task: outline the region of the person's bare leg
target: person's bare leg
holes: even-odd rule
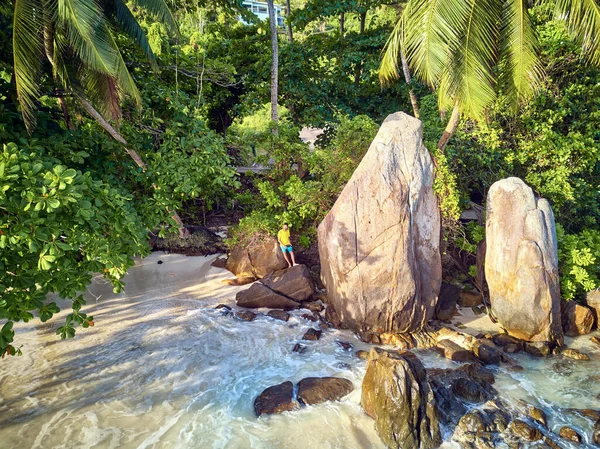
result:
[[[296,265],[295,256],[293,251],[292,251],[289,253],[291,256],[293,266],[295,266]]]
[[[283,255],[285,259],[288,264],[289,267],[292,267],[292,265],[288,256],[286,252],[283,252]]]

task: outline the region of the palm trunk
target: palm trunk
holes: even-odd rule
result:
[[[365,30],[366,23],[366,19],[367,13],[365,10],[364,12],[360,13],[360,34],[363,34]]]
[[[406,59],[404,54],[402,50],[400,50],[400,55],[402,66],[403,71],[406,84],[411,85],[412,81],[409,67]],[[413,89],[409,87],[409,95],[413,110],[415,118],[419,119],[419,108],[417,99]]]
[[[68,130],[72,131],[75,129],[70,117],[69,111],[63,93],[57,88],[58,81],[54,65],[55,64],[54,57],[54,29],[49,26],[45,26],[43,32],[45,54],[53,69],[53,77],[55,94],[63,115],[63,119]]]
[[[103,118],[101,114],[86,100],[82,98],[78,98],[83,107],[90,116],[118,142],[125,146],[126,151],[139,168],[140,167],[144,173],[148,167],[141,157],[136,151],[126,147],[127,142],[119,132]],[[180,237],[183,238],[188,234],[182,221],[177,212],[173,212],[171,217],[178,225]],[[152,186],[155,190],[158,187],[153,183]]]
[[[437,147],[441,153],[444,153],[446,145],[455,132],[458,126],[460,119],[460,110],[457,102],[453,109],[451,116],[443,133],[437,145]]]
[[[270,23],[272,55],[271,78],[271,119],[273,123],[273,134],[277,136],[278,134],[278,47],[277,24],[275,15],[274,0],[267,0]]]
[[[357,65],[355,69],[355,76],[354,83],[356,88],[358,88],[360,84],[360,80],[362,73],[363,69],[363,65],[362,60],[359,64],[358,62]],[[360,13],[360,35],[364,34],[365,28],[367,11]]]
[[[340,35],[343,36],[345,32],[345,13],[342,12],[340,15]]]
[[[288,25],[287,23],[288,29],[288,40],[291,44],[294,41],[293,34],[292,26],[290,18],[291,14],[291,0],[287,0],[287,7]]]

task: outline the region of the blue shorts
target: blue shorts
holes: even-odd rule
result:
[[[280,245],[280,247],[283,253],[289,253],[293,252],[293,247],[291,245],[283,246],[285,245]]]

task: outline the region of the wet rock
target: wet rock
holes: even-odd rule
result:
[[[450,340],[446,339],[439,341],[436,346],[436,349],[446,358],[450,360],[462,362],[471,362],[475,360],[475,357],[473,353],[454,342]]]
[[[510,433],[514,435],[523,440],[532,442],[541,440],[543,436],[540,431],[536,429],[524,421],[519,419],[515,419],[510,423],[509,428]]]
[[[227,311],[231,311],[232,310],[230,306],[224,304],[220,304],[216,306],[215,309],[222,309]]]
[[[550,355],[551,349],[550,345],[546,342],[524,342],[524,350],[529,354],[536,357],[546,357]]]
[[[316,316],[313,314],[302,314],[302,318],[309,321],[314,322],[315,322],[319,321],[319,317],[317,314]]]
[[[452,384],[452,390],[456,396],[460,397],[470,402],[479,403],[483,402],[489,398],[489,394],[483,390],[482,386],[479,383],[467,378],[460,378],[455,380]]]
[[[594,337],[591,337],[591,341],[597,345],[600,346],[600,337],[596,336],[592,336]]]
[[[254,283],[249,289],[236,293],[236,302],[238,306],[249,308],[265,308],[289,310],[298,308],[301,305],[296,301],[292,300],[275,292],[261,283]]]
[[[311,328],[303,335],[302,340],[314,341],[319,340],[322,333],[322,332],[323,331],[312,328]]]
[[[369,355],[369,352],[362,350],[357,350],[355,354],[359,359],[363,360],[367,360]]]
[[[568,410],[571,411],[581,416],[589,419],[593,422],[600,421],[600,411],[592,409],[572,409]]]
[[[270,310],[267,315],[272,318],[278,320],[284,321],[286,322],[288,321],[290,317],[289,313],[286,312],[282,310]]]
[[[342,322],[354,331],[396,332],[401,333],[411,332],[421,329],[433,316],[441,283],[440,230],[440,218],[437,198],[433,190],[434,166],[428,151],[422,143],[422,122],[400,111],[387,117],[370,147],[334,205],[318,228],[318,240],[321,265],[321,277],[328,293],[328,301],[333,304]]]
[[[351,381],[342,378],[330,377],[310,377],[301,380],[298,384],[298,400],[305,405],[313,405],[328,401],[337,401],[353,391],[354,387]]]
[[[559,434],[561,437],[577,444],[581,444],[582,438],[573,428],[566,426],[565,426],[560,429]]]
[[[564,375],[568,375],[572,374],[574,370],[572,362],[571,362],[567,360],[560,360],[558,361],[552,365],[552,368],[556,373]]]
[[[435,318],[442,321],[451,320],[457,312],[457,304],[460,291],[459,287],[455,285],[442,282],[434,314]]]
[[[381,344],[382,342],[380,337],[377,333],[369,331],[364,331],[366,332],[358,332],[358,337],[359,335],[360,340],[366,343],[377,344]]]
[[[286,297],[299,302],[310,300],[315,293],[315,285],[309,270],[305,265],[300,264],[286,269],[277,271],[262,278],[260,282],[267,286],[272,290]]]
[[[158,264],[162,264],[165,263],[161,260],[158,260],[157,263]]]
[[[552,439],[548,436],[544,436],[543,440],[546,445],[552,449],[564,449],[564,448],[560,446]]]
[[[328,303],[326,307],[325,314],[325,318],[334,328],[339,329],[347,329],[347,326],[343,323],[335,309],[333,305]]]
[[[260,242],[253,244],[249,247],[238,245],[234,247],[226,263],[226,269],[230,271],[239,278],[261,278],[275,271],[286,268],[288,265],[282,253],[276,238],[274,237],[269,237]]]
[[[311,311],[311,312],[318,313],[324,310],[325,306],[320,302],[316,301],[309,301],[311,302],[306,302],[302,304],[302,308],[305,308]]]
[[[594,321],[594,315],[591,309],[585,306],[578,304],[574,301],[566,301],[561,304],[562,323],[565,335],[572,337],[589,334],[591,332]]]
[[[489,190],[487,200],[485,273],[489,288],[491,305],[494,315],[510,335],[526,341],[545,342],[561,344],[563,339],[560,311],[560,295],[556,231],[554,216],[548,200],[536,198],[531,188],[518,178],[511,177],[495,182]]]
[[[428,381],[425,369],[417,357],[409,352],[378,351],[371,349],[362,388],[361,404],[366,413],[375,419],[375,427],[383,442],[390,448],[415,449],[428,449],[437,448],[442,441],[434,395]]]
[[[458,368],[465,372],[471,378],[479,382],[486,384],[491,384],[495,383],[495,377],[493,373],[489,370],[475,363]]]
[[[253,312],[244,310],[240,311],[235,312],[234,316],[238,319],[244,321],[252,321],[257,318],[257,314]]]
[[[275,414],[293,410],[298,406],[293,397],[293,386],[292,382],[287,381],[280,384],[269,387],[262,392],[254,401],[254,409],[257,416],[259,417],[266,414]]]
[[[223,268],[223,270],[226,266],[226,261],[228,261],[224,258],[216,258],[211,264],[212,267],[221,268]]]
[[[536,407],[530,406],[529,409],[529,416],[534,420],[539,423],[542,427],[547,428],[547,420],[546,415],[544,411]]]
[[[502,358],[502,354],[500,350],[495,346],[493,342],[483,339],[479,339],[474,342],[473,347],[473,351],[476,357],[481,361],[486,364],[499,364]]]
[[[342,348],[347,351],[349,351],[353,349],[353,347],[352,343],[338,340],[336,340],[336,343]]]
[[[293,348],[292,351],[301,354],[305,353],[307,351],[307,347],[299,343],[296,343]]]
[[[590,358],[587,354],[583,353],[578,350],[570,348],[569,348],[562,351],[562,355],[567,358],[575,360],[584,361],[588,361],[591,359]]]
[[[592,432],[592,440],[595,444],[600,446],[600,420],[599,420],[594,424]]]
[[[481,305],[483,301],[483,297],[481,293],[477,290],[464,290],[459,292],[458,304],[462,307],[468,307],[470,308]]]
[[[510,353],[515,353],[520,352],[523,348],[523,342],[520,340],[507,334],[498,334],[493,337],[493,341],[496,346],[502,347],[505,352]]]

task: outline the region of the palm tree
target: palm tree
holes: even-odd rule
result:
[[[267,0],[270,25],[270,29],[272,53],[271,80],[271,119],[273,123],[273,134],[278,136],[278,119],[279,118],[278,111],[278,64],[279,60],[278,49],[278,44],[277,25],[275,9],[273,0]]]
[[[45,67],[44,60],[48,60],[55,83],[60,84],[64,90],[79,98],[88,99],[100,106],[102,112],[116,119],[119,113],[119,99],[128,94],[139,104],[140,95],[117,47],[114,36],[116,30],[123,32],[142,48],[150,62],[156,67],[156,62],[144,32],[123,0],[14,0],[13,37],[14,74],[19,101],[26,126],[31,131],[35,125],[35,112],[40,92],[40,80]],[[138,0],[137,4],[175,31],[177,25],[163,0]],[[63,97],[58,96],[65,113]]]
[[[409,66],[417,77],[438,91],[439,105],[441,111],[452,109],[452,113],[438,147],[442,152],[455,130],[462,115],[471,118],[482,118],[500,90],[516,105],[532,95],[543,77],[543,69],[540,63],[536,30],[529,13],[529,0],[409,0],[401,17],[388,40],[380,68],[380,74],[383,80],[388,81],[397,78],[399,73],[398,58],[401,52],[405,55]],[[541,0],[555,5],[555,18],[564,21],[582,47],[584,54],[592,64],[600,64],[600,5],[597,0]]]

